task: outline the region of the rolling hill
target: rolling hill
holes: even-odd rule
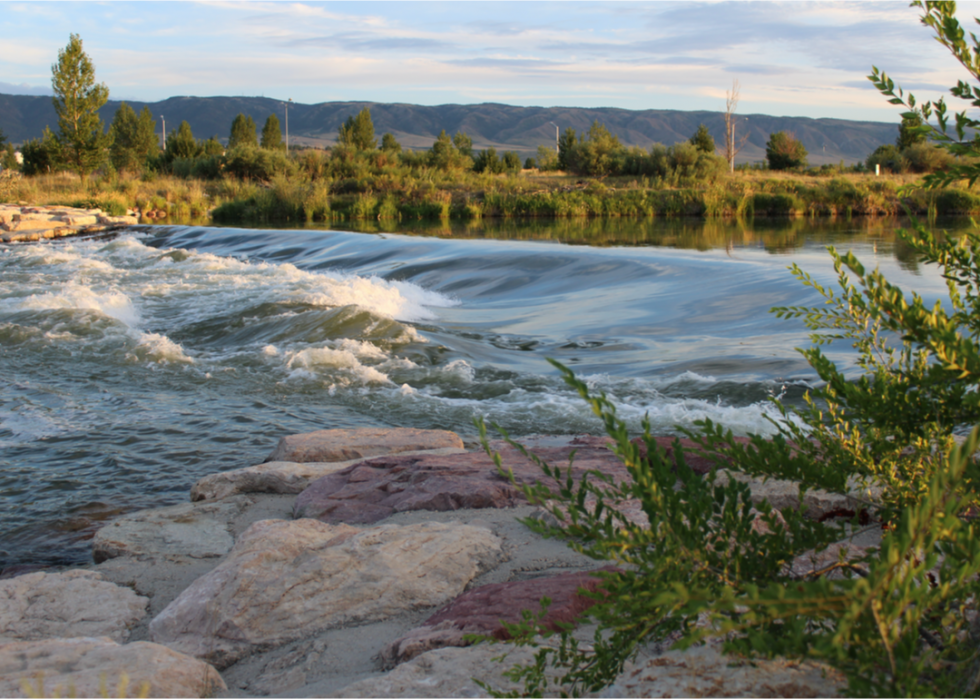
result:
[[[724,141],[724,113],[704,111],[648,110],[637,111],[613,108],[522,107],[494,104],[421,106],[417,105],[356,102],[329,102],[311,105],[292,103],[288,111],[291,143],[325,147],[336,142],[337,128],[350,116],[364,107],[370,108],[377,136],[390,131],[407,149],[429,148],[442,129],[451,134],[463,130],[473,139],[475,149],[515,150],[523,156],[533,155],[539,145],[554,146],[556,127],[586,131],[594,120],[600,121],[625,144],[646,147],[657,142],[667,145],[689,138],[703,122],[720,146]],[[898,123],[889,123],[749,114],[737,116],[736,135],[739,140],[748,132],[748,140],[737,162],[764,161],[766,143],[770,133],[783,130],[793,132],[808,150],[811,165],[844,162],[850,164],[864,159],[879,145],[896,141]],[[214,136],[226,142],[233,118],[240,113],[252,116],[259,130],[272,112],[284,123],[283,102],[263,97],[173,97],[156,103],[128,102],[137,112],[147,105],[158,121],[162,114],[170,132],[185,119],[199,139]],[[57,121],[50,97],[0,94],[0,128],[14,144],[40,136],[45,126],[56,129]],[[111,101],[99,112],[107,126],[121,102]]]

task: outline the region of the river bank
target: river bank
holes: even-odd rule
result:
[[[640,177],[584,178],[561,174],[525,171],[507,175],[432,173],[426,180],[407,175],[376,177],[334,177],[297,173],[240,178],[229,175],[201,178],[151,174],[141,177],[115,173],[83,180],[69,173],[19,177],[0,183],[0,198],[35,205],[70,205],[101,208],[113,214],[136,213],[142,223],[297,224],[372,221],[390,225],[415,221],[469,221],[529,219],[558,220],[593,219],[665,219],[742,220],[796,218],[823,218],[836,219],[893,217],[910,213],[923,217],[980,214],[980,197],[960,186],[928,191],[915,187],[921,176],[826,173],[741,172],[706,181],[662,180]]]
[[[20,696],[19,680],[45,672],[45,692],[72,685],[83,696],[94,692],[101,673],[112,687],[124,672],[134,693],[147,681],[152,696],[485,696],[471,678],[514,689],[501,675],[510,663],[530,659],[527,652],[512,648],[507,664],[490,662],[507,648],[485,644],[471,645],[463,634],[502,634],[500,619],[515,621],[544,594],[553,600],[547,619],[570,620],[590,602],[575,591],[598,584],[593,572],[602,564],[575,553],[560,542],[541,538],[516,520],[544,515],[495,471],[489,458],[450,432],[429,429],[322,430],[283,438],[263,463],[208,475],[194,486],[189,503],[133,513],[113,521],[97,533],[92,546],[96,564],[63,572],[31,572],[0,581],[0,595],[10,601],[0,617],[0,694]],[[823,666],[779,660],[742,663],[709,647],[683,652],[648,646],[604,696],[712,695],[720,687],[740,696],[836,695],[844,686],[841,676]],[[601,438],[552,436],[522,439],[533,452],[551,463],[562,463],[576,449],[576,474],[594,468],[621,479],[626,472]],[[520,482],[538,477],[537,467],[499,441],[493,445]],[[852,505],[847,498],[808,491],[806,503],[815,517]],[[789,484],[753,482],[754,498],[769,498],[776,506],[793,506]],[[838,556],[836,548],[795,562],[794,573],[802,576]],[[877,531],[847,544],[855,549],[875,543]],[[644,516],[627,505],[624,513],[639,523]],[[692,455],[687,463],[702,471],[706,462]],[[592,629],[579,630],[585,643]]]

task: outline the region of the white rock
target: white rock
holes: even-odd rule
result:
[[[198,558],[219,557],[229,553],[235,541],[229,530],[229,522],[253,501],[243,497],[216,503],[186,504],[140,511],[115,520],[98,530],[93,540],[93,556],[96,563],[120,556],[148,558],[173,558],[177,557]]]
[[[227,687],[215,669],[201,661],[153,643],[137,642],[121,646],[107,638],[50,639],[43,641],[0,644],[0,697],[36,697],[59,696],[93,697],[102,696],[139,696],[142,690],[148,697],[210,697]]]
[[[0,581],[0,642],[32,641],[56,637],[105,636],[120,641],[125,641],[131,628],[146,614],[147,598],[138,595],[131,589],[106,582],[98,572],[86,570],[72,570],[64,573],[37,572]]]
[[[304,519],[295,521],[259,520],[240,536],[229,556],[213,570],[195,581],[150,623],[150,639],[225,667],[252,650],[270,648],[328,628],[382,619],[410,610],[440,605],[457,596],[476,575],[502,560],[500,540],[486,528],[433,522],[405,526],[385,525],[364,529]]]

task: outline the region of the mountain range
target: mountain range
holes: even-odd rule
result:
[[[707,111],[631,110],[614,108],[522,107],[501,104],[447,105],[429,106],[360,102],[330,102],[315,104],[289,103],[288,112],[290,143],[324,147],[335,144],[339,125],[366,106],[370,109],[377,136],[390,131],[405,148],[428,149],[442,129],[451,135],[461,130],[470,136],[476,149],[515,150],[523,156],[534,155],[538,146],[555,146],[557,129],[575,128],[581,135],[597,119],[626,145],[648,148],[653,142],[668,145],[690,138],[703,122],[720,148],[724,143],[724,113]],[[864,160],[879,145],[896,142],[898,123],[736,114],[736,142],[746,140],[736,162],[753,162],[765,160],[765,144],[772,132],[791,131],[807,148],[810,165],[853,163]],[[169,133],[186,119],[198,139],[214,136],[226,142],[233,119],[240,113],[253,117],[259,133],[269,115],[275,113],[285,127],[285,103],[265,97],[173,97],[154,103],[127,101],[138,112],[146,105],[157,120],[159,132],[163,116]],[[44,127],[58,128],[51,97],[0,94],[0,130],[15,144],[41,136]],[[110,100],[99,112],[107,127],[121,102]]]

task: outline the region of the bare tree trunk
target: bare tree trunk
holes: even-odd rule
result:
[[[741,139],[736,139],[734,134],[735,120],[735,113],[739,100],[739,83],[737,79],[733,81],[732,89],[726,92],[725,133],[725,156],[729,163],[731,172],[734,172],[734,166],[735,156],[741,151],[748,139],[748,134],[743,135]]]

